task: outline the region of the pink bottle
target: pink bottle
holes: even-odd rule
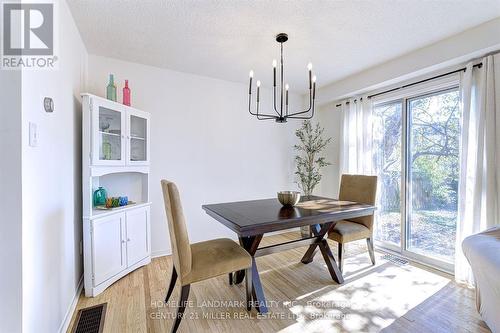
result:
[[[130,102],[131,92],[128,86],[128,80],[125,80],[125,86],[123,89],[123,104],[129,106],[132,104]]]

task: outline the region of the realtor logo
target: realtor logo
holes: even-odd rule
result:
[[[54,52],[54,38],[55,34],[54,23],[54,3],[2,3],[2,17],[3,21],[2,28],[2,56],[1,67],[4,69],[50,69],[54,68],[54,63],[57,59]]]

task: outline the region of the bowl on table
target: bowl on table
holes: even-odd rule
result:
[[[299,202],[300,198],[300,192],[296,191],[281,191],[277,193],[278,200],[283,206],[287,207],[292,207],[296,205]]]

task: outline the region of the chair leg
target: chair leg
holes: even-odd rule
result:
[[[176,316],[174,324],[171,330],[171,333],[176,333],[179,326],[183,317],[183,313],[184,313],[190,289],[190,285],[184,285],[186,286],[182,286],[180,298]]]
[[[366,239],[367,243],[368,250],[370,257],[371,260],[373,265],[375,265],[375,260],[374,249],[373,240],[371,237]]]
[[[344,244],[342,243],[338,243],[338,254],[339,268],[342,273],[343,269],[343,259],[344,253],[343,255],[344,249]]]
[[[165,303],[167,303],[172,293],[176,283],[177,277],[177,273],[175,268],[173,265],[172,270],[172,272],[169,286],[165,300]]]
[[[246,293],[247,311],[249,311],[251,310],[252,296],[252,286],[253,288],[252,279],[252,269],[251,267],[247,269],[246,270],[245,275]]]
[[[233,273],[231,272],[228,274],[229,278],[229,285],[233,285]]]

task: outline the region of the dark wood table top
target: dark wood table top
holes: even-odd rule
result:
[[[240,236],[248,236],[255,235],[298,227],[307,225],[318,224],[363,216],[372,214],[376,208],[375,206],[346,201],[340,201],[328,198],[315,196],[309,197],[302,197],[299,203],[294,207],[283,207],[277,199],[267,199],[224,203],[203,205],[202,207],[206,213],[235,232]]]

